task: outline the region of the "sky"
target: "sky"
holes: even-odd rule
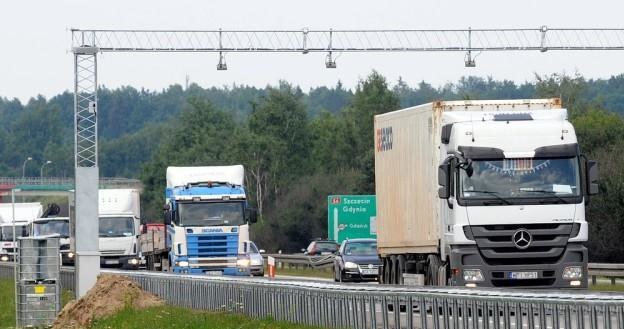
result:
[[[417,1],[343,0],[288,1],[276,0],[250,1],[230,0],[224,1],[100,0],[96,1],[74,0],[4,1],[0,16],[0,97],[17,98],[23,101],[40,94],[49,97],[73,88],[73,61],[69,28],[134,29],[299,29],[306,27],[312,29],[417,29],[486,28],[534,28],[539,26],[580,28],[585,27],[624,27],[621,19],[624,3],[619,1],[535,0],[512,1],[490,0]],[[463,64],[464,53],[410,53],[342,54],[337,60],[337,69],[325,69],[324,54],[227,54],[228,71],[216,71],[217,55],[210,53],[182,54],[133,54],[105,53],[98,56],[98,81],[100,86],[117,87],[126,85],[158,91],[174,83],[185,84],[186,77],[204,87],[245,84],[262,87],[268,84],[277,84],[280,79],[308,88],[322,85],[333,86],[339,80],[350,89],[375,69],[394,83],[400,77],[412,86],[423,80],[437,86],[456,81],[462,76],[471,75],[512,80],[520,83],[533,80],[535,74],[568,73],[578,72],[589,78],[606,78],[624,72],[623,52],[533,52],[504,52],[479,54],[476,68],[465,68]]]

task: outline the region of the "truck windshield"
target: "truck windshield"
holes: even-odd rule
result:
[[[1,241],[12,241],[13,239],[13,226],[2,226],[1,228],[0,235]],[[28,232],[28,226],[24,225],[16,225],[15,230],[17,237],[25,237],[29,235]]]
[[[196,202],[192,203],[179,203],[177,215],[181,226],[235,226],[245,224],[244,211],[242,202]]]
[[[69,238],[69,225],[68,221],[58,220],[51,220],[49,221],[43,221],[33,222],[33,232],[34,236],[39,236],[55,234],[59,234],[63,238]]]
[[[478,160],[472,162],[472,175],[468,175],[466,170],[459,169],[459,186],[460,198],[464,200],[474,199],[479,200],[489,199],[510,204],[510,199],[531,199],[548,200],[559,203],[567,203],[566,198],[580,196],[579,162],[577,158],[558,158],[546,159],[526,158],[522,159]]]
[[[127,237],[135,235],[134,230],[134,221],[132,217],[99,217],[99,237]]]

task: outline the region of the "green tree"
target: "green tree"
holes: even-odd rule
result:
[[[351,106],[345,110],[344,119],[344,126],[352,136],[353,142],[351,156],[355,159],[357,168],[363,175],[363,180],[361,186],[361,193],[374,193],[374,143],[373,120],[375,115],[397,110],[401,107],[398,97],[391,91],[385,78],[377,72],[373,71],[366,80],[360,81],[356,90]]]
[[[204,166],[227,165],[229,158],[228,152],[231,148],[232,133],[235,129],[235,123],[231,115],[215,108],[211,103],[198,100],[191,100],[188,108],[181,113],[180,120],[176,127],[164,142],[157,150],[153,159],[143,167],[140,177],[144,185],[143,201],[146,208],[146,218],[160,218],[160,210],[164,201],[163,197],[166,184],[166,167],[171,166]]]
[[[317,174],[301,177],[290,186],[288,193],[284,194],[281,204],[285,206],[272,209],[264,221],[253,227],[252,232],[252,237],[260,246],[266,246],[274,251],[282,250],[286,252],[296,252],[301,248],[305,247],[312,238],[327,237],[327,196],[331,194],[349,194],[358,193],[359,174],[351,170],[338,173],[328,174]]]
[[[308,159],[310,148],[310,139],[309,124],[305,108],[301,101],[300,91],[294,89],[288,84],[282,83],[278,89],[270,89],[266,98],[262,99],[260,103],[254,105],[248,121],[249,130],[255,138],[259,137],[258,141],[264,145],[271,145],[272,149],[262,150],[273,153],[269,156],[263,155],[263,162],[269,162],[261,165],[270,171],[262,174],[266,177],[266,184],[261,184],[268,188],[261,194],[268,200],[273,200],[278,203],[282,188],[295,179],[307,173],[310,168]]]

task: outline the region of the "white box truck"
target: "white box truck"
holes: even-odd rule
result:
[[[0,261],[6,262],[12,260],[16,253],[16,248],[13,241],[14,239],[13,232],[15,232],[15,240],[20,237],[25,237],[29,235],[30,231],[30,223],[36,218],[40,217],[43,212],[43,208],[40,202],[31,202],[29,203],[4,203],[0,204]],[[15,218],[13,220],[13,214],[15,214]]]
[[[596,163],[588,160],[580,153],[575,131],[558,99],[533,99],[525,100],[439,101],[375,116],[375,183],[377,199],[378,251],[382,260],[381,283],[403,284],[403,274],[424,276],[424,283],[431,285],[443,285],[505,287],[587,287],[587,250],[583,244],[589,236],[584,210],[590,196],[598,192]]]
[[[120,267],[132,269],[138,269],[141,262],[139,252],[138,237],[140,233],[140,195],[138,189],[99,189],[99,196],[98,210],[99,214],[99,240],[100,260],[101,266],[107,266]]]

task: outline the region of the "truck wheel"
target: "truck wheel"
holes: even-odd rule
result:
[[[388,284],[388,264],[387,259],[388,258],[384,257],[382,259],[382,265],[380,275],[380,283],[383,284]]]
[[[170,272],[169,260],[167,255],[163,255],[165,256],[161,256],[161,271],[164,272]]]
[[[427,272],[427,276],[426,281],[427,285],[437,286],[439,284],[438,281],[438,275],[439,269],[441,265],[441,262],[438,255],[429,255],[427,261],[428,264],[426,274]]]
[[[149,271],[153,271],[154,269],[154,264],[153,257],[152,255],[148,255],[145,257],[146,263],[146,269]]]
[[[393,256],[390,256],[390,278],[389,283],[392,284],[396,284],[398,283],[397,278],[397,271],[398,265],[397,258],[395,255],[391,255]]]
[[[404,282],[403,277],[403,273],[407,272],[406,271],[406,260],[404,255],[399,255],[397,259],[397,284],[398,284],[402,285]]]

